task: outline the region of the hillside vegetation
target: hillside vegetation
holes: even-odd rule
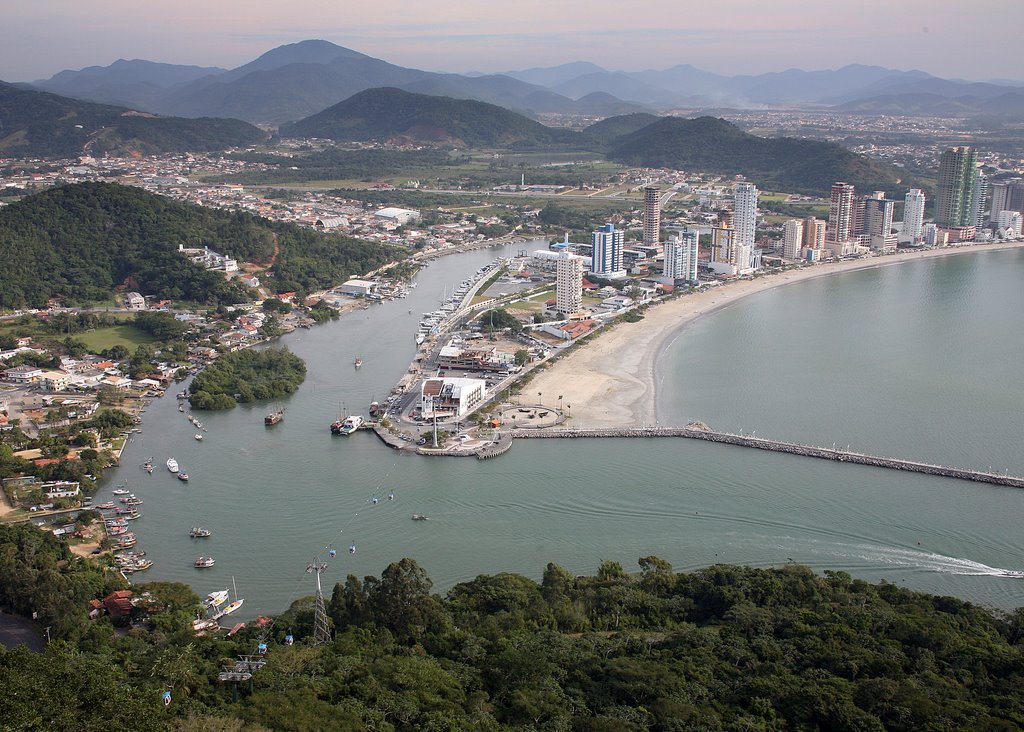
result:
[[[339,103],[305,119],[281,126],[280,131],[283,137],[314,137],[345,141],[422,141],[460,147],[485,147],[512,146],[520,148],[578,144],[580,136],[569,131],[550,128],[502,107],[478,101],[412,93],[393,88],[378,88],[362,91]]]
[[[218,272],[209,271],[183,257],[177,247],[206,247],[238,259],[266,265],[273,261],[275,276],[270,283],[286,290],[313,290],[343,281],[353,274],[370,270],[399,255],[394,249],[337,235],[326,235],[291,224],[267,221],[243,212],[227,212],[179,202],[132,187],[101,183],[84,183],[47,190],[0,209],[0,259],[5,265],[0,284],[0,307],[41,306],[54,295],[81,302],[107,299],[116,287],[162,298],[220,304],[250,299],[247,290]]]
[[[1001,615],[956,599],[912,592],[887,583],[872,585],[836,571],[820,576],[801,566],[766,569],[720,565],[682,574],[657,557],[641,557],[639,574],[629,576],[617,562],[603,562],[594,576],[579,577],[552,563],[538,582],[516,574],[482,575],[437,596],[425,571],[410,557],[393,562],[379,576],[349,577],[335,585],[327,604],[331,642],[312,645],[312,598],[302,599],[263,627],[254,624],[234,636],[195,637],[190,630],[200,599],[184,584],[154,583],[135,586],[146,599],[132,613],[143,624],[124,635],[116,634],[108,620],[86,621],[84,601],[112,589],[84,560],[72,559],[65,546],[30,525],[0,528],[0,596],[21,615],[39,607],[55,638],[43,655],[0,649],[0,719],[11,729],[108,729],[112,723],[131,730],[452,730],[739,731],[826,730],[934,732],[1015,730],[1024,726],[1024,612]],[[254,653],[259,642],[267,642],[266,665],[244,684],[218,683],[218,673],[239,655]],[[169,689],[173,698],[167,707],[160,698]]]
[[[254,126],[236,119],[208,118],[190,119],[144,115],[124,108],[73,99],[46,92],[24,89],[0,82],[0,156],[76,156],[86,154],[156,154],[170,152],[222,150],[231,147],[255,144],[265,139],[266,134]]]
[[[620,163],[650,167],[662,167],[727,174],[742,174],[763,189],[822,195],[837,181],[851,182],[860,190],[886,190],[891,192],[906,186],[897,169],[856,154],[837,144],[793,138],[764,138],[749,134],[724,120],[711,117],[688,119],[665,117],[652,124],[617,139],[610,144],[609,158]]]

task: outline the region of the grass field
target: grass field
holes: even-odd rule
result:
[[[119,325],[101,328],[77,334],[74,336],[83,341],[92,353],[98,353],[115,345],[123,345],[130,351],[134,351],[138,345],[155,343],[158,339],[130,325]]]

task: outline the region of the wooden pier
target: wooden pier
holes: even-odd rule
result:
[[[587,429],[557,428],[541,430],[513,430],[514,439],[560,438],[644,438],[667,437],[687,438],[821,459],[938,476],[1008,487],[1024,488],[1024,477],[927,463],[873,455],[834,448],[826,448],[713,430],[700,423],[692,423],[683,428],[664,427]]]

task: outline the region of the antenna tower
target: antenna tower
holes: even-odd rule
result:
[[[313,639],[314,645],[320,645],[329,642],[330,636],[320,578],[321,573],[326,570],[328,566],[317,554],[306,568],[306,573],[316,573],[316,588],[314,618],[314,634]]]

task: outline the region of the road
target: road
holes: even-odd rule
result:
[[[0,644],[9,650],[13,649],[19,645],[24,645],[32,651],[39,653],[45,649],[45,643],[38,634],[33,623],[27,619],[5,613],[0,613]]]

